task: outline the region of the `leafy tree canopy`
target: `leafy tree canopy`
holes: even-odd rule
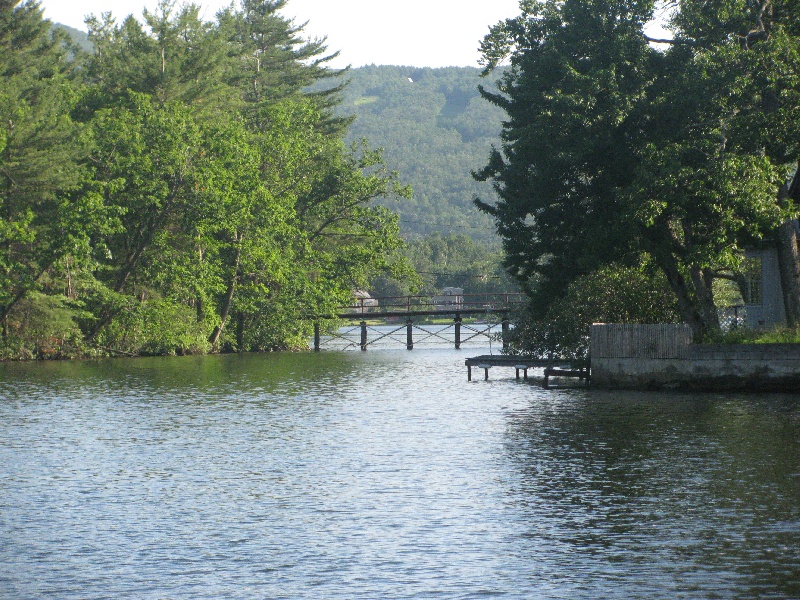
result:
[[[348,145],[343,138],[348,119],[333,114],[340,88],[312,92],[309,86],[338,73],[327,69],[324,41],[303,41],[302,30],[276,13],[287,3],[279,0],[245,0],[239,8],[224,9],[212,23],[200,21],[200,7],[163,0],[140,20],[128,16],[119,25],[111,13],[88,19],[93,51],[84,55],[46,21],[37,2],[0,2],[0,315],[3,355],[20,356],[107,352],[129,354],[275,349],[307,346],[311,315],[329,313],[379,274],[409,275],[396,215],[374,202],[408,197],[410,193],[367,142]]]
[[[763,238],[796,210],[794,205],[779,201],[778,191],[797,162],[798,96],[798,17],[787,2],[765,0],[758,2],[679,0],[674,3],[674,39],[664,51],[651,45],[642,28],[653,17],[653,0],[550,0],[521,3],[522,15],[495,25],[482,44],[487,71],[509,58],[510,66],[495,91],[483,90],[484,96],[508,113],[500,144],[477,179],[493,182],[500,199],[495,203],[481,201],[478,206],[494,217],[504,243],[507,267],[530,289],[535,303],[543,310],[552,305],[573,282],[613,262],[633,265],[644,252],[664,272],[683,318],[699,337],[719,327],[712,291],[714,279],[733,276],[745,246]]]

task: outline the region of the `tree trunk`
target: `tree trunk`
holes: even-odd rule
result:
[[[720,328],[719,318],[715,302],[713,296],[713,278],[708,275],[703,269],[697,266],[692,266],[690,269],[692,283],[694,290],[695,303],[704,323],[707,332],[719,330]]]
[[[198,293],[198,295],[195,301],[196,315],[196,321],[199,323],[203,323],[205,316],[205,310],[203,298]]]
[[[778,227],[775,233],[777,254],[780,275],[780,279],[787,325],[794,328],[800,324],[800,254],[798,250],[798,234],[793,220],[788,220]]]
[[[664,273],[671,288],[676,295],[679,311],[685,323],[689,325],[692,331],[694,341],[698,341],[704,338],[708,330],[701,313],[694,302],[690,288],[673,259],[668,261],[661,261],[661,268]]]
[[[232,278],[228,286],[223,302],[220,313],[220,323],[214,329],[209,339],[214,351],[218,351],[218,344],[220,336],[225,326],[230,310],[236,287],[239,277],[239,267],[241,255],[241,238],[239,238],[234,262]]]
[[[675,254],[676,249],[681,249],[680,243],[668,223],[662,223],[660,227],[653,228],[648,233],[652,242],[651,255],[666,277],[669,285],[675,294],[679,311],[684,322],[690,326],[695,342],[702,341],[709,333],[719,330],[719,320],[714,302],[711,284],[712,278],[699,267],[695,266],[689,267],[689,281],[684,275]]]
[[[213,351],[217,352],[219,339],[226,324],[235,291],[236,285],[238,278],[238,273],[234,275],[234,276],[227,289],[226,293],[220,313],[220,323],[214,329],[209,339],[212,346]]]
[[[781,224],[775,231],[775,239],[781,286],[787,324],[790,327],[797,327],[800,323],[800,258],[798,232],[794,220],[790,219]],[[792,181],[781,187],[778,196],[778,202],[780,206],[787,201],[796,204],[800,197],[800,172],[798,172]]]
[[[196,312],[197,322],[200,323],[204,321],[205,315],[205,303],[201,292],[198,288],[197,292],[196,303]],[[204,253],[198,234],[198,259],[199,263],[202,263],[204,259]]]
[[[237,352],[241,353],[244,352],[244,338],[245,320],[245,316],[243,312],[239,311],[237,314]]]

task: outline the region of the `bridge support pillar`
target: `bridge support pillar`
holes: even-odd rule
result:
[[[456,313],[454,320],[455,340],[455,349],[460,349],[461,345],[461,331],[462,319],[460,313]]]
[[[413,322],[411,318],[406,320],[407,346],[407,350],[413,350]]]
[[[314,322],[314,351],[319,353],[320,349],[320,327],[319,322]]]
[[[360,321],[361,333],[361,340],[360,347],[362,351],[367,351],[367,325],[365,321]]]

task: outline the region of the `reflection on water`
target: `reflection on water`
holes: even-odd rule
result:
[[[385,351],[149,359],[0,366],[0,597],[107,598],[333,597],[686,598],[800,598],[800,403],[795,396],[681,395],[538,389],[500,371],[489,381],[466,382],[463,352],[448,350]]]

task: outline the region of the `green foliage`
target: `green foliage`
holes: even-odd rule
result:
[[[496,25],[484,41],[484,61],[489,70],[510,56],[511,65],[494,92],[484,91],[486,97],[509,114],[502,135],[502,147],[493,151],[478,179],[495,183],[500,199],[497,203],[478,201],[479,207],[494,217],[503,239],[507,265],[531,292],[538,309],[544,310],[559,300],[573,282],[613,262],[627,263],[645,252],[667,278],[683,317],[698,337],[719,328],[712,283],[720,276],[735,277],[746,247],[764,238],[798,209],[778,200],[778,191],[800,156],[800,147],[794,134],[800,123],[798,65],[798,19],[787,3],[723,1],[712,3],[690,0],[675,3],[675,42],[665,51],[650,46],[642,28],[653,16],[654,2],[647,0],[550,0],[522,3],[522,15]]]
[[[7,322],[6,341],[0,349],[0,358],[27,358],[44,359],[67,358],[80,355],[84,352],[82,334],[76,320],[83,314],[79,304],[62,295],[49,295],[32,291],[17,303]]]
[[[246,0],[240,10],[224,9],[212,23],[200,21],[200,7],[161,0],[154,12],[144,11],[143,23],[129,16],[119,26],[110,14],[88,20],[94,52],[87,57],[65,44],[61,32],[54,37],[37,4],[0,4],[0,179],[0,318],[4,356],[57,357],[69,354],[181,354],[219,350],[272,350],[307,346],[311,317],[346,302],[353,291],[383,272],[398,277],[409,274],[396,215],[376,202],[408,198],[411,192],[365,141],[347,146],[342,138],[348,119],[332,114],[339,88],[309,92],[309,86],[339,73],[326,69],[323,43],[302,41],[302,30],[276,13],[286,4],[280,0]]]
[[[350,141],[366,138],[375,146],[382,148],[385,159],[401,174],[401,179],[414,189],[413,197],[398,207],[389,206],[400,215],[400,225],[405,238],[411,240],[447,231],[462,234],[482,243],[496,243],[491,220],[474,209],[471,203],[474,196],[491,197],[493,193],[490,185],[473,181],[469,174],[483,159],[498,137],[503,117],[502,110],[481,98],[478,89],[480,70],[466,67],[424,68],[372,65],[349,70],[345,75],[350,84],[341,92],[342,101],[336,111],[338,115],[356,117],[347,134]]]
[[[502,253],[495,248],[474,241],[471,237],[461,234],[435,234],[410,242],[405,248],[404,253],[420,278],[415,281],[405,278],[399,282],[387,277],[378,278],[369,288],[375,296],[397,296],[413,294],[434,295],[441,292],[443,287],[455,287],[462,288],[466,294],[502,293],[515,291],[515,284],[502,267]]]
[[[778,328],[766,331],[740,328],[735,328],[727,331],[721,331],[707,337],[703,340],[705,343],[720,344],[796,344],[800,343],[800,329],[794,328]]]
[[[113,353],[153,355],[179,355],[208,352],[211,348],[208,339],[209,324],[197,320],[195,311],[185,305],[158,298],[153,298],[140,301],[128,301],[125,308],[103,330],[94,341],[96,347],[110,349]]]
[[[103,210],[96,210],[96,197],[85,186],[89,173],[82,163],[86,156],[86,139],[82,128],[69,116],[77,95],[76,73],[69,58],[70,49],[61,31],[52,32],[48,22],[41,19],[41,9],[34,3],[5,2],[0,5],[0,322],[4,338],[9,339],[11,324],[8,320],[13,310],[22,310],[25,298],[42,290],[42,278],[63,259],[69,256],[80,262],[89,260],[91,228],[103,226],[93,217],[103,218]]]
[[[678,322],[680,318],[677,305],[666,280],[662,274],[642,267],[628,267],[613,264],[579,278],[570,284],[563,298],[544,313],[534,312],[531,305],[515,319],[516,325],[511,334],[510,345],[512,353],[546,357],[551,356],[576,360],[586,359],[588,353],[590,326],[594,323],[663,323]]]

